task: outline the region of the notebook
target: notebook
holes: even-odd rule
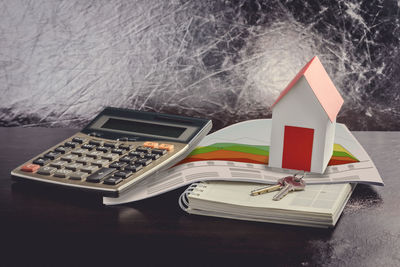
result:
[[[240,182],[216,181],[207,181],[193,184],[187,188],[185,192],[180,196],[179,203],[182,209],[191,214],[229,218],[234,219],[255,221],[304,226],[326,228],[335,226],[356,184],[345,183],[341,184],[330,184],[308,185],[304,191],[292,192],[279,201],[271,200],[275,192],[254,196],[250,196],[251,191],[262,186],[261,184]]]

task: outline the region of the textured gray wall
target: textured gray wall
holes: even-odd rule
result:
[[[400,36],[399,3],[395,1],[165,1],[158,0],[134,1],[80,1],[76,0],[60,1],[46,0],[38,1],[2,0],[0,7],[0,126],[22,126],[81,127],[106,105],[212,118],[217,129],[241,120],[270,117],[269,107],[295,74],[313,55],[318,55],[346,101],[337,121],[344,122],[353,130],[400,130],[399,53]]]

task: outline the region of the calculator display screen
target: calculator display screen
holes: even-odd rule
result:
[[[177,138],[186,130],[186,128],[167,125],[148,123],[143,122],[139,121],[118,119],[114,118],[110,118],[100,127],[103,129],[107,129],[124,131],[128,132],[145,134]]]

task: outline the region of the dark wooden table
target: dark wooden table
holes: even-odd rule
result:
[[[108,207],[103,205],[100,198],[85,194],[12,181],[9,172],[18,165],[77,131],[72,129],[18,128],[0,128],[0,173],[0,265],[36,265],[45,266],[116,265],[123,262],[133,265],[196,266],[233,265],[292,266],[400,266],[400,132],[358,132],[354,133],[376,164],[385,182],[385,188],[358,184],[335,229],[318,229],[188,215],[178,208],[177,199],[184,188],[153,198],[126,205]]]

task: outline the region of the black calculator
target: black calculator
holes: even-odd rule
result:
[[[17,180],[21,179],[41,182],[100,193],[104,196],[111,197],[117,197],[145,178],[174,165],[186,157],[206,135],[212,128],[212,120],[149,112],[107,107],[81,131],[45,151],[14,169],[11,173],[12,178]]]

